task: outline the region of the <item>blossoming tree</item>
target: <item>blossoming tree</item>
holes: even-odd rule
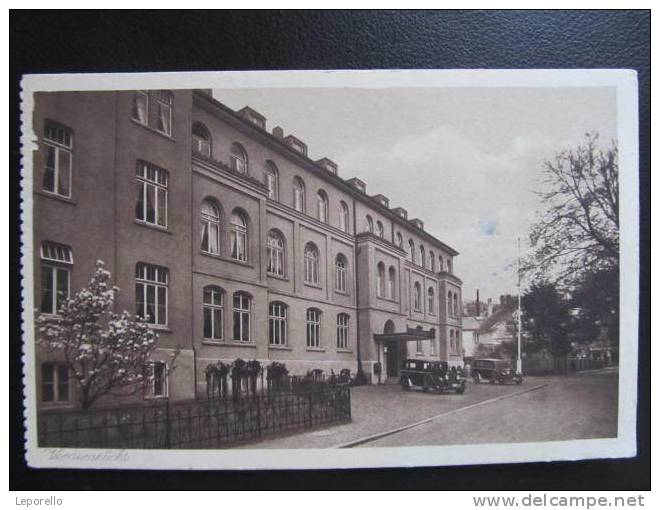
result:
[[[38,344],[48,351],[58,353],[69,367],[70,374],[77,386],[81,408],[86,410],[105,395],[128,396],[140,392],[153,376],[146,368],[156,347],[157,335],[141,317],[133,318],[126,310],[118,314],[113,311],[115,295],[120,289],[109,285],[111,274],[105,269],[103,261],[98,260],[95,271],[87,286],[63,303],[56,318],[41,315],[37,318],[38,332]],[[167,366],[171,373],[179,350],[175,349]]]

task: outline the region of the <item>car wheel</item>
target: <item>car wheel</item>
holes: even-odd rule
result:
[[[408,378],[406,377],[405,377],[401,379],[401,385],[403,390],[408,391],[410,388],[410,383]]]
[[[434,386],[433,381],[433,377],[432,379],[431,375],[427,374],[424,378],[423,385],[423,391],[426,392],[433,388]]]
[[[456,389],[456,393],[459,394],[463,394],[465,391],[465,387],[464,385]]]
[[[477,373],[476,372],[473,376],[473,382],[476,384],[480,384],[480,375]]]

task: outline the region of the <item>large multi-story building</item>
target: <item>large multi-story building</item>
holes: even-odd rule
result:
[[[147,90],[129,91],[36,93],[33,125],[38,147],[34,154],[34,222],[35,300],[42,314],[55,314],[62,297],[86,285],[97,260],[103,260],[120,290],[115,306],[145,317],[159,333],[150,396],[183,399],[206,394],[205,368],[211,363],[239,358],[284,362],[294,375],[312,368],[363,370],[368,378],[374,378],[374,364],[381,363],[383,376],[396,376],[403,357],[435,357],[455,365],[461,363],[461,282],[451,270],[456,251],[425,231],[421,219],[408,219],[406,209],[391,206],[385,195],[369,196],[363,180],[340,178],[337,165],[329,159],[310,160],[305,143],[279,127],[267,132],[265,118],[248,106],[237,112],[214,99],[209,90]],[[46,405],[65,405],[76,400],[66,367],[46,353],[38,353],[40,400]],[[162,380],[169,351],[181,348],[171,380]]]

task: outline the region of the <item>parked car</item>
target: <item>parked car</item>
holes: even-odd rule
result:
[[[474,383],[479,383],[487,381],[494,384],[501,384],[513,382],[520,385],[523,381],[522,375],[514,370],[510,362],[506,360],[498,359],[490,359],[482,358],[473,360],[471,366],[471,374]]]
[[[400,372],[400,382],[403,389],[408,390],[412,387],[418,387],[425,391],[433,390],[440,393],[447,390],[455,391],[458,395],[465,392],[466,383],[462,369],[454,367],[449,368],[447,362],[439,361],[432,361],[416,359],[409,359],[404,362],[403,367]]]

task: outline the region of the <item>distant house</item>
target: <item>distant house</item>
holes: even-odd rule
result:
[[[467,316],[463,318],[463,351],[464,359],[468,360],[476,356],[480,341],[480,333],[481,323],[486,319],[483,317]]]
[[[511,326],[515,324],[514,314],[515,308],[511,303],[506,303],[498,308],[493,314],[481,321],[480,327],[477,331],[479,342],[479,349],[481,353],[495,352],[496,348],[506,342],[510,342],[516,340],[515,328]]]

